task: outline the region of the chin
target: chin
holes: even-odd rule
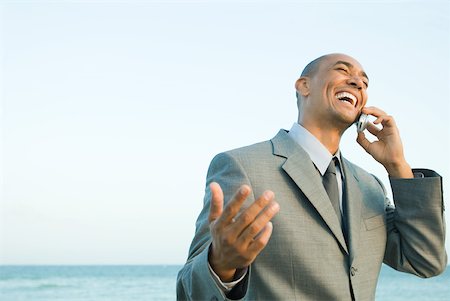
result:
[[[343,132],[353,125],[356,122],[358,115],[354,116],[343,116],[341,115],[338,122],[339,126],[338,126],[342,131]]]
[[[341,114],[337,117],[342,123],[349,124],[348,126],[349,126],[355,122],[356,122],[357,119],[359,115],[358,113],[353,113],[349,114],[347,111],[345,114]]]

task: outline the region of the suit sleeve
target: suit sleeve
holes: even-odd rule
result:
[[[223,153],[216,156],[212,161],[208,170],[203,208],[196,222],[196,230],[194,238],[191,244],[187,261],[178,274],[177,281],[177,300],[229,300],[214,280],[208,268],[208,252],[211,241],[208,219],[210,205],[211,193],[208,185],[212,182],[217,182],[223,190],[225,206],[230,199],[241,185],[246,184],[252,186],[242,167],[236,159],[227,153]],[[232,289],[234,298],[238,288],[243,298],[246,291],[246,286]],[[254,198],[252,193],[246,202],[252,202]],[[248,283],[248,279],[242,282],[244,286]],[[250,277],[249,274],[246,278]]]
[[[423,170],[413,170],[414,173],[421,173],[425,177],[409,179],[390,179],[395,207],[387,207],[387,229],[388,233],[384,262],[398,271],[411,273],[424,278],[435,276],[443,272],[447,263],[447,256],[445,250],[445,231],[444,206],[442,188],[442,179],[435,171],[421,169]]]

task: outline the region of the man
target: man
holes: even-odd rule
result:
[[[299,113],[298,120],[289,131],[282,130],[271,140],[217,155],[211,163],[208,173],[204,207],[197,220],[196,231],[186,264],[178,274],[177,297],[181,300],[218,300],[233,299],[256,300],[374,300],[377,281],[382,261],[398,270],[429,278],[440,273],[445,269],[447,258],[444,245],[445,225],[443,214],[442,178],[432,170],[412,170],[404,157],[402,144],[394,119],[378,108],[365,106],[367,101],[368,78],[361,65],[352,57],[341,54],[328,54],[309,63],[296,83]],[[395,206],[389,206],[383,186],[377,178],[345,159],[339,150],[341,136],[355,121],[362,112],[377,118],[366,129],[378,139],[370,143],[363,132],[358,133],[357,142],[376,160],[384,166],[389,175]]]

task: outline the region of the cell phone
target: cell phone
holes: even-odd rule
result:
[[[363,132],[366,128],[368,124],[369,120],[368,115],[363,113],[361,113],[361,114],[356,122],[357,132]]]

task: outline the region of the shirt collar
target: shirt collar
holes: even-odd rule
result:
[[[338,150],[334,156],[329,152],[327,148],[312,134],[306,129],[298,123],[294,123],[289,132],[288,135],[305,150],[316,167],[319,171],[322,176],[323,176],[329,165],[333,157],[336,157],[341,165],[340,150]]]

